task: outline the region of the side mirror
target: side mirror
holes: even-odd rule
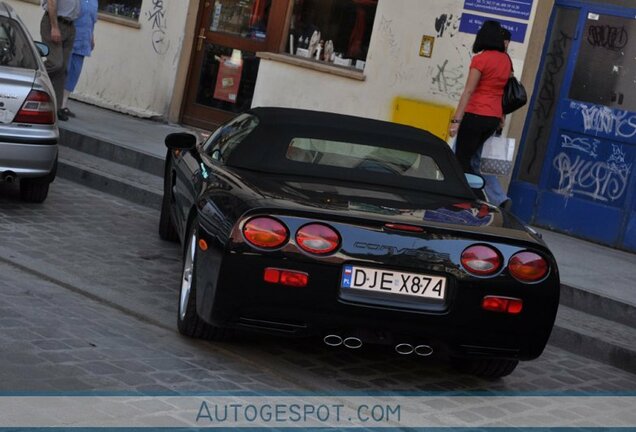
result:
[[[197,137],[189,133],[182,132],[180,133],[173,133],[168,135],[165,140],[165,144],[168,149],[173,150],[187,150],[191,149],[195,147],[197,143]]]
[[[49,54],[50,50],[47,44],[46,44],[42,42],[36,42],[38,41],[34,42],[39,53],[41,57],[47,57]]]
[[[471,189],[481,190],[484,188],[485,184],[485,180],[482,176],[474,174],[469,173],[465,173],[465,176],[468,183]]]

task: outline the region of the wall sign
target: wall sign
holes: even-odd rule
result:
[[[432,57],[433,50],[435,38],[434,36],[423,35],[422,40],[420,47],[420,56],[429,58]]]
[[[459,30],[461,32],[472,34],[476,34],[486,20],[495,20],[499,22],[502,27],[510,31],[512,36],[512,41],[522,43],[524,42],[527,29],[527,24],[516,22],[491,18],[483,16],[464,13],[462,15]]]
[[[533,0],[465,0],[464,9],[478,11],[498,15],[528,20],[530,16],[532,8]]]

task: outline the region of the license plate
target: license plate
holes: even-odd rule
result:
[[[389,293],[407,296],[440,300],[444,300],[446,292],[446,278],[436,276],[414,273],[401,272],[346,265],[343,269],[343,273],[341,283],[342,288],[370,291],[380,293]]]

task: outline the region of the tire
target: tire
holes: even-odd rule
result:
[[[170,211],[170,197],[165,195],[169,192],[164,192],[164,196],[162,202],[159,224],[159,230],[158,228],[159,235],[162,240],[173,242],[178,242],[179,238],[178,233],[174,225]]]
[[[171,197],[172,190],[169,176],[170,171],[168,166],[165,173],[163,196],[162,201],[158,232],[161,239],[167,241],[174,242],[178,242],[179,239],[177,230],[172,219],[170,208],[172,198]]]
[[[50,181],[48,178],[40,178],[30,179],[20,179],[20,199],[26,202],[37,203],[43,203],[48,196]]]
[[[181,334],[190,337],[218,341],[224,341],[229,339],[231,335],[228,329],[220,328],[209,324],[204,321],[198,316],[196,302],[196,265],[197,240],[196,229],[199,222],[195,219],[191,224],[191,227],[186,238],[183,262],[183,267],[177,315],[177,319],[178,329]]]
[[[454,358],[452,362],[455,368],[462,372],[488,379],[498,379],[510,375],[516,368],[519,362],[518,360],[496,359],[476,359]]]

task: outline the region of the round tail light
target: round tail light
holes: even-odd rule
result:
[[[546,260],[541,256],[535,253],[526,251],[515,254],[510,260],[508,266],[509,270],[513,277],[523,282],[536,282],[544,278],[548,274],[549,266]]]
[[[334,252],[340,246],[340,236],[334,229],[326,225],[318,224],[309,224],[300,228],[296,235],[296,241],[300,248],[307,252],[314,254],[323,255]]]
[[[475,245],[465,249],[461,256],[461,262],[465,269],[472,274],[479,276],[489,276],[495,274],[501,268],[502,262],[502,258],[498,251],[491,247],[483,245]]]
[[[257,247],[267,249],[274,249],[280,247],[286,243],[289,237],[289,232],[287,228],[282,222],[270,217],[255,217],[247,222],[243,228],[243,233],[246,240],[251,244]]]

